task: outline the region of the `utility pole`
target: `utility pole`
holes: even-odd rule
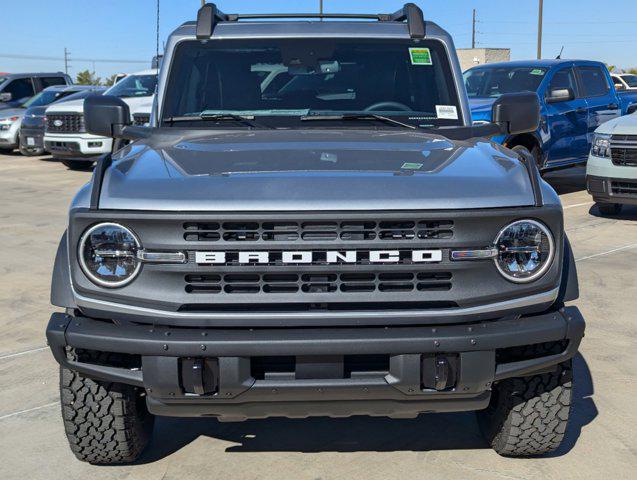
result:
[[[538,26],[537,49],[537,59],[541,59],[542,55],[542,36],[543,14],[543,0],[539,0],[539,5]]]
[[[473,9],[472,29],[472,39],[471,48],[474,49],[475,47],[476,27],[476,9]]]
[[[68,65],[69,53],[66,47],[64,49],[64,58],[65,74],[69,75],[68,74]]]
[[[323,0],[319,0],[319,11],[322,16],[323,13]]]

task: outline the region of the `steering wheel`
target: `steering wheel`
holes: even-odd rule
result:
[[[369,111],[398,109],[398,110],[411,112],[412,110],[411,108],[403,104],[398,102],[388,101],[379,102],[374,104],[367,107],[364,111],[369,112]]]

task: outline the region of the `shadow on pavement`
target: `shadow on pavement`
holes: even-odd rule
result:
[[[596,217],[617,220],[622,220],[637,221],[637,205],[623,205],[622,209],[620,213],[615,215],[605,215],[601,214],[601,213],[596,205],[593,205],[589,210],[589,214]]]
[[[482,449],[490,448],[481,437],[475,415],[471,412],[447,414],[424,414],[413,420],[394,420],[386,418],[358,417],[343,419],[316,418],[302,419],[278,419],[256,420],[237,423],[220,423],[213,419],[183,419],[163,417],[157,418],[153,438],[147,450],[137,463],[142,464],[154,462],[176,452],[202,435],[236,444],[227,448],[226,452],[377,452]],[[598,413],[593,398],[593,382],[586,361],[579,353],[574,360],[574,376],[575,382],[572,413],[565,440],[559,450],[549,456],[556,457],[568,453],[574,446],[583,428],[594,420]]]
[[[544,180],[548,182],[556,191],[559,195],[586,190],[585,176],[586,168],[585,166],[576,166],[560,170],[548,172],[543,175]]]

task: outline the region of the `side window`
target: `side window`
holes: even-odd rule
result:
[[[62,85],[66,85],[66,81],[65,78],[61,77],[40,77],[40,81],[43,89],[51,86]]]
[[[547,95],[553,90],[560,89],[566,89],[568,88],[572,90],[576,97],[578,93],[577,84],[575,78],[574,72],[572,68],[565,68],[557,71],[554,75],[549,84]]]
[[[588,97],[602,96],[609,92],[609,87],[606,76],[602,68],[593,66],[588,66],[584,67],[578,67],[579,76],[583,87],[584,95]]]
[[[15,100],[25,99],[33,96],[35,94],[32,82],[30,78],[24,78],[22,79],[17,79],[12,81],[4,88],[4,92],[12,94],[12,99]]]

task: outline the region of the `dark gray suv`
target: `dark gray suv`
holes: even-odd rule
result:
[[[172,33],[167,44],[150,128],[130,125],[130,111],[122,100],[101,95],[85,99],[83,123],[90,134],[115,137],[114,153],[99,160],[90,183],[81,189],[71,204],[68,228],[60,243],[53,274],[52,303],[65,311],[53,314],[47,329],[48,344],[61,367],[62,415],[71,447],[77,458],[94,463],[131,462],[142,452],[152,432],[154,415],[215,417],[223,421],[252,418],[368,415],[406,418],[425,412],[477,411],[484,436],[499,454],[514,456],[538,455],[556,449],[564,437],[571,406],[572,362],[585,330],[579,309],[564,304],[579,297],[575,265],[563,225],[562,207],[555,191],[540,178],[534,159],[491,142],[489,136],[533,131],[540,120],[536,93],[502,95],[493,105],[493,122],[473,126],[452,38],[411,3],[391,15],[297,15],[303,22],[271,15],[225,15],[210,3],[200,9],[197,22],[187,22]]]
[[[36,94],[48,87],[59,85],[71,85],[72,81],[69,76],[61,72],[53,73],[0,73],[0,110],[8,108],[13,108],[18,107]]]

